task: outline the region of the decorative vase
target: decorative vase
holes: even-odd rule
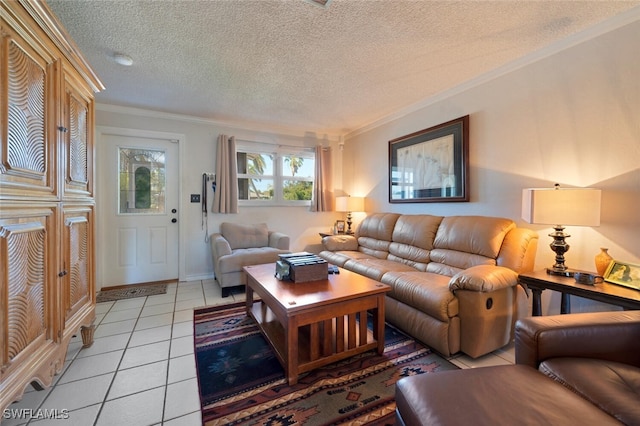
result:
[[[612,258],[608,253],[608,248],[601,248],[599,253],[595,257],[595,265],[598,275],[603,276]]]

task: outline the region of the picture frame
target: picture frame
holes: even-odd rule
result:
[[[611,283],[640,290],[640,265],[620,261],[616,260],[612,260],[604,273],[604,280]]]
[[[343,220],[337,220],[335,224],[335,228],[337,233],[340,234],[344,234],[345,232],[345,221]]]
[[[457,119],[407,135],[389,141],[389,203],[457,202],[469,202],[469,114]]]

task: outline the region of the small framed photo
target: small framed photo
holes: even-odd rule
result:
[[[337,220],[335,224],[335,228],[337,233],[340,234],[344,234],[345,232],[345,221],[343,220]]]
[[[604,280],[611,283],[633,288],[636,289],[640,289],[640,265],[627,263],[615,260],[612,260],[604,274]]]

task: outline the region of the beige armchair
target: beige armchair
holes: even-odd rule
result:
[[[246,275],[243,270],[243,266],[276,262],[279,254],[290,253],[289,248],[290,238],[286,235],[279,232],[269,231],[266,224],[247,225],[224,222],[220,226],[220,232],[212,234],[210,240],[213,259],[215,277],[222,289],[222,297],[227,297],[230,293],[232,287],[242,286],[246,285]]]

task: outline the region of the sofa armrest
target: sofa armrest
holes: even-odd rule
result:
[[[352,235],[334,235],[332,236],[327,236],[323,237],[322,242],[325,250],[332,251],[358,251],[358,243],[356,237]]]
[[[523,364],[538,368],[539,364],[547,359],[559,357],[577,357],[592,358],[623,363],[640,367],[640,311],[615,311],[613,312],[597,312],[522,318],[516,323],[515,332],[515,355],[517,364]]]
[[[454,275],[449,282],[449,288],[451,291],[460,290],[466,290],[482,292],[489,292],[517,285],[518,281],[518,276],[516,272],[508,268],[499,266],[489,265],[477,265],[464,270]]]
[[[289,250],[290,238],[289,236],[283,233],[279,232],[269,231],[269,246],[275,248],[282,250]]]
[[[216,266],[217,260],[221,257],[225,255],[230,255],[232,252],[229,242],[219,233],[215,233],[210,236],[210,241],[214,263],[214,267]]]

